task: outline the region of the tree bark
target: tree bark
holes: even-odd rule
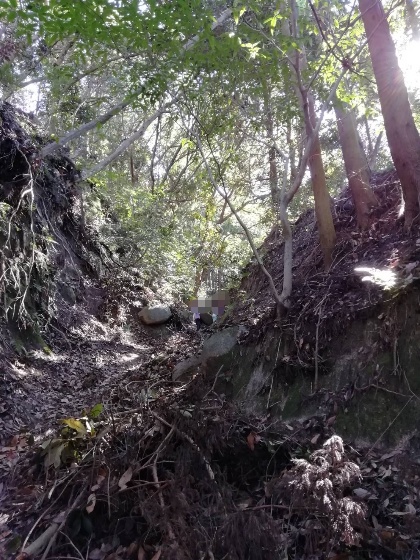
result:
[[[332,263],[332,254],[336,240],[336,235],[332,216],[329,193],[327,188],[319,138],[320,134],[316,133],[311,144],[308,162],[311,178],[320,243],[323,255],[325,269],[329,269]],[[289,59],[294,85],[303,114],[307,139],[311,138],[314,129],[317,123],[313,93],[302,84],[302,70],[306,68],[307,64],[306,54],[303,45],[299,51],[295,50],[292,57],[293,61]],[[292,35],[297,39],[299,35],[298,30],[298,9],[296,0],[291,0],[291,19]]]
[[[317,222],[321,247],[324,260],[324,267],[328,270],[332,263],[332,254],[336,240],[336,236],[331,209],[330,198],[326,183],[325,172],[322,159],[319,135],[317,134],[314,139],[310,152],[308,162],[310,171],[315,204],[315,211]],[[306,134],[309,138],[316,123],[316,117],[314,103],[314,99],[312,93],[308,91],[303,108],[304,112]]]
[[[379,152],[381,145],[383,135],[383,131],[380,131],[376,139],[375,144],[373,148],[369,154],[368,164],[371,171],[375,170],[376,166],[376,162]]]
[[[360,144],[355,115],[353,110],[342,105],[337,101],[334,108],[337,120],[337,125],[348,181],[356,211],[357,223],[360,229],[365,230],[369,225],[369,218],[371,210],[378,202],[370,186],[370,173],[365,155]]]
[[[272,104],[268,85],[265,80],[262,82],[263,88],[264,112],[267,138],[269,145],[268,153],[269,165],[269,179],[271,198],[272,207],[275,218],[276,226],[278,223],[280,200],[280,192],[278,182],[278,178],[277,163],[276,159],[277,153],[275,145],[276,144],[274,134],[274,120]]]
[[[401,184],[405,206],[404,214],[406,227],[410,228],[419,213],[420,171],[420,136],[415,125],[402,72],[398,64],[395,47],[387,20],[380,0],[359,0],[359,6],[367,37],[373,68],[378,90],[388,143],[393,161]]]

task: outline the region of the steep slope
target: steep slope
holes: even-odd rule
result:
[[[417,248],[415,236],[409,238],[394,221],[398,189],[395,180],[379,189],[385,203],[365,237],[353,231],[353,216],[342,201],[338,206],[341,260],[328,275],[320,270],[320,253],[314,243],[315,228],[309,212],[296,225],[295,291],[292,312],[282,325],[276,323],[268,290],[258,269],[252,264],[220,331],[196,332],[181,305],[172,305],[172,321],[156,328],[140,324],[137,310],[160,296],[143,287],[140,276],[122,271],[109,261],[97,235],[84,225],[78,195],[77,172],[65,154],[41,162],[36,155],[43,140],[29,137],[19,125],[11,107],[3,105],[1,153],[7,165],[0,171],[1,203],[6,216],[3,243],[3,288],[7,294],[2,327],[2,373],[0,421],[0,557],[11,560],[77,558],[96,560],[209,560],[228,558],[235,560],[322,559],[328,560],[415,558],[420,554],[418,507],[420,464],[408,454],[415,449],[415,434],[386,451],[347,445],[336,428],[335,410],[351,404],[340,387],[316,392],[303,417],[282,418],[275,401],[284,397],[277,391],[291,381],[299,365],[301,378],[310,379],[335,333],[348,331],[386,302],[382,288],[373,286],[370,292],[352,273],[355,257],[377,267],[398,250],[399,287],[395,293],[398,302],[405,292],[415,294],[415,266],[408,266]],[[174,367],[183,359],[197,354],[204,340],[202,356],[208,356],[213,338],[222,335],[230,323],[243,324],[239,342],[230,356],[213,356],[186,381],[173,379]],[[241,401],[227,396],[263,363],[270,375]],[[265,260],[281,282],[281,247],[272,236],[267,242]],[[351,397],[366,388],[355,384]],[[259,399],[265,406],[253,407]],[[310,351],[316,347],[320,358]]]

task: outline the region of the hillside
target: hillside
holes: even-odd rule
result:
[[[338,242],[331,271],[323,272],[312,211],[304,213],[294,226],[294,289],[290,313],[280,322],[275,316],[273,302],[257,264],[250,263],[225,317],[209,329],[197,333],[184,304],[171,302],[144,285],[141,274],[117,266],[94,232],[84,226],[78,198],[78,173],[65,153],[46,160],[40,169],[32,158],[43,139],[29,137],[8,104],[3,106],[1,153],[5,163],[0,174],[1,198],[14,235],[5,244],[4,263],[22,271],[33,253],[28,239],[37,239],[28,309],[7,314],[2,326],[0,537],[0,556],[6,559],[166,560],[199,559],[269,560],[279,558],[344,560],[414,558],[420,554],[418,500],[420,492],[419,441],[415,423],[391,446],[385,435],[363,442],[344,437],[335,417],[370,390],[388,392],[402,404],[385,423],[396,425],[418,398],[418,387],[401,374],[352,383],[352,395],[344,399],[342,387],[326,386],[333,344],[344,334],[364,330],[372,317],[384,323],[383,344],[394,348],[393,334],[405,327],[401,318],[388,324],[396,305],[410,305],[415,316],[418,294],[417,272],[420,253],[418,228],[407,233],[398,218],[399,186],[393,171],[376,174],[373,187],[381,203],[367,231],[359,234],[347,191],[334,204]],[[274,330],[277,355],[271,379],[290,381],[297,371],[310,382],[318,367],[318,386],[310,390],[317,403],[286,419],[275,407],[271,388],[266,407],[253,410],[254,396],[247,402],[231,396],[231,384],[245,384],[238,374],[236,381],[209,359],[187,379],[173,380],[174,366],[199,353],[214,337],[227,332],[231,325],[242,325],[235,368],[266,363]],[[282,244],[274,232],[263,246],[264,261],[279,286],[282,272]],[[172,318],[162,326],[146,326],[139,319],[139,310],[155,301],[162,305],[171,304]],[[8,188],[9,176],[27,175],[30,169],[34,177],[32,199],[22,194],[27,182]],[[348,344],[357,355],[360,342],[348,336]],[[289,344],[277,364],[281,337]],[[362,281],[354,267],[369,268],[361,273],[372,281]],[[247,363],[247,351],[258,347],[258,353]],[[404,347],[396,347],[402,364]],[[9,299],[20,302],[12,291]]]

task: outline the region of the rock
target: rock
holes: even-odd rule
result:
[[[178,314],[181,320],[192,322],[192,312],[188,309],[180,309],[182,310],[178,310]]]
[[[172,313],[169,306],[163,305],[157,305],[150,307],[145,307],[140,311],[139,316],[142,322],[148,325],[159,325],[167,322],[171,317]]]
[[[202,313],[200,313],[200,318],[202,322],[204,325],[209,326],[213,324],[213,319],[211,314],[206,312]]]
[[[217,332],[204,341],[202,352],[202,360],[205,361],[211,358],[217,358],[228,354],[234,347],[237,341],[237,338],[240,331],[240,326],[233,326]]]
[[[193,356],[183,361],[178,363],[174,368],[172,375],[172,381],[185,381],[192,377],[198,370],[201,363],[201,358],[197,356]]]
[[[76,296],[75,292],[71,286],[69,284],[65,283],[59,281],[57,284],[57,289],[60,294],[65,301],[70,305],[73,306],[76,302]]]

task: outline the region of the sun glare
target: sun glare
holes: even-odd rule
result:
[[[354,269],[357,274],[362,274],[361,280],[364,282],[370,282],[385,289],[389,289],[395,286],[397,281],[397,277],[396,273],[388,269],[380,269],[373,267],[358,267]]]
[[[400,67],[403,73],[406,86],[411,91],[420,89],[420,40],[411,40],[399,46],[397,51]]]

